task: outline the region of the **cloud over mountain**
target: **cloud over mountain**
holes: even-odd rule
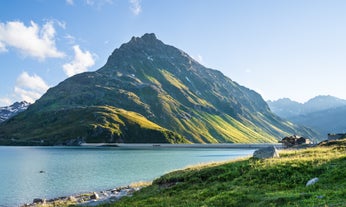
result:
[[[5,23],[0,22],[0,52],[4,52],[8,51],[8,47],[14,48],[18,50],[21,54],[25,56],[29,56],[41,60],[48,58],[60,58],[65,56],[65,54],[57,49],[55,43],[55,34],[56,34],[53,21],[48,21],[41,27],[33,21],[31,21],[29,26],[26,26],[23,22],[17,21],[10,21]]]
[[[94,59],[92,54],[88,51],[83,52],[78,45],[73,46],[73,47],[75,55],[73,60],[69,63],[67,63],[63,65],[63,69],[67,76],[70,77],[76,74],[88,71],[88,68],[94,65],[95,63]]]
[[[16,95],[20,97],[21,99],[26,101],[32,103],[39,98],[47,91],[49,87],[42,78],[35,74],[31,75],[30,75],[26,72],[22,72],[18,78],[17,77],[16,85],[14,89]]]
[[[141,0],[129,0],[130,4],[131,4],[130,8],[133,14],[135,15],[139,15],[141,13],[142,9],[141,4]]]

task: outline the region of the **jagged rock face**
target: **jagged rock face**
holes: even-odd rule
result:
[[[31,104],[25,101],[21,101],[23,102],[16,102],[10,106],[2,107],[0,107],[0,123],[7,120],[8,119],[17,114],[21,112],[26,110],[29,106]]]
[[[23,116],[17,119],[25,122],[39,114],[53,116],[57,119],[61,119],[60,112],[78,109],[85,109],[85,113],[94,113],[86,109],[92,107],[106,106],[113,107],[109,110],[119,115],[119,109],[131,112],[136,112],[136,116],[142,116],[147,120],[142,122],[156,129],[164,129],[169,136],[171,140],[179,140],[179,142],[268,142],[275,141],[288,134],[301,134],[308,137],[313,133],[306,129],[300,128],[282,120],[271,113],[267,105],[258,93],[239,85],[216,70],[206,68],[179,49],[165,44],[156,38],[155,34],[146,34],[141,37],[133,37],[130,41],[114,51],[104,66],[96,72],[90,72],[76,75],[64,81],[57,86],[48,90]],[[90,129],[90,125],[96,125],[98,121],[107,119],[104,117],[87,125],[83,125],[87,131],[107,131],[104,135],[106,142],[120,141],[125,142],[147,142],[151,140],[141,138],[140,127],[131,127],[140,133],[135,133],[130,137],[122,123],[113,117],[112,121],[97,128]],[[58,131],[57,136],[66,136],[63,127],[54,127],[54,119],[44,123]],[[101,141],[98,139],[91,139],[89,134],[81,136],[87,141]],[[176,139],[172,133],[182,135],[185,137]],[[128,118],[126,123],[132,125],[135,120]],[[93,119],[92,116],[88,116],[87,120]],[[83,119],[78,122],[88,122]],[[54,135],[50,135],[47,139]]]

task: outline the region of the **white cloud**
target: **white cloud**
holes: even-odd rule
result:
[[[53,20],[50,22],[54,21],[54,23],[55,23],[60,27],[63,29],[66,29],[66,22],[57,20],[55,20],[57,19]]]
[[[73,5],[74,4],[74,0],[66,0],[66,3],[70,5]]]
[[[97,9],[101,9],[104,5],[113,4],[114,2],[114,0],[84,0],[79,2],[84,2],[85,4],[89,6]],[[77,4],[75,0],[66,0],[66,2],[67,4],[72,6],[73,5],[76,3]]]
[[[7,50],[5,44],[0,41],[0,53],[3,52],[7,52]]]
[[[131,4],[130,7],[131,10],[134,15],[138,15],[140,14],[142,10],[141,5],[141,0],[129,0],[130,4]]]
[[[93,6],[95,4],[95,0],[86,0],[86,3],[91,6]]]
[[[22,72],[18,78],[17,79],[16,84],[14,89],[15,95],[20,97],[21,99],[26,101],[32,103],[38,99],[47,91],[49,87],[42,78],[38,76],[35,74],[31,76],[26,72]]]
[[[64,37],[68,42],[70,44],[74,44],[76,40],[77,39],[73,36],[69,34],[65,35]]]
[[[13,102],[12,103],[11,99],[7,98],[0,98],[0,107],[3,106],[8,106],[12,104]]]
[[[67,63],[63,65],[63,69],[67,76],[72,76],[76,74],[88,71],[88,68],[94,65],[95,63],[94,59],[92,54],[88,51],[83,52],[78,45],[73,46],[73,47],[75,55],[73,60],[69,63]]]
[[[22,22],[16,21],[9,21],[11,22],[1,23],[0,21],[0,51],[6,51],[8,47],[12,47],[18,49],[22,54],[26,56],[30,56],[42,60],[49,57],[54,58],[59,58],[64,57],[64,53],[59,51],[58,50],[55,45],[55,31],[52,20],[47,22],[40,28],[35,22],[31,21],[29,26],[25,26]]]
[[[94,7],[94,6],[98,9],[99,9],[103,6],[107,4],[113,4],[113,0],[85,0],[85,3],[90,6]]]

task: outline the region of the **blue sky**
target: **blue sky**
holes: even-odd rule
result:
[[[0,90],[0,106],[8,105],[15,101],[26,100],[32,102],[38,98],[50,87],[54,86],[70,76],[85,71],[95,71],[104,65],[109,55],[123,43],[128,42],[132,36],[141,36],[145,33],[155,33],[158,38],[164,42],[182,49],[204,65],[221,71],[233,80],[260,93],[265,100],[275,100],[284,96],[303,103],[316,95],[332,95],[346,100],[346,1],[340,0],[191,0],[29,0],[12,0],[10,1],[0,1],[0,69],[1,73]]]

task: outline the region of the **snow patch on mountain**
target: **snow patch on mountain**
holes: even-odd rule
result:
[[[15,115],[21,112],[26,110],[30,104],[31,103],[25,102],[27,101],[23,101],[21,102],[16,102],[10,106],[0,107],[0,123],[5,121]]]

